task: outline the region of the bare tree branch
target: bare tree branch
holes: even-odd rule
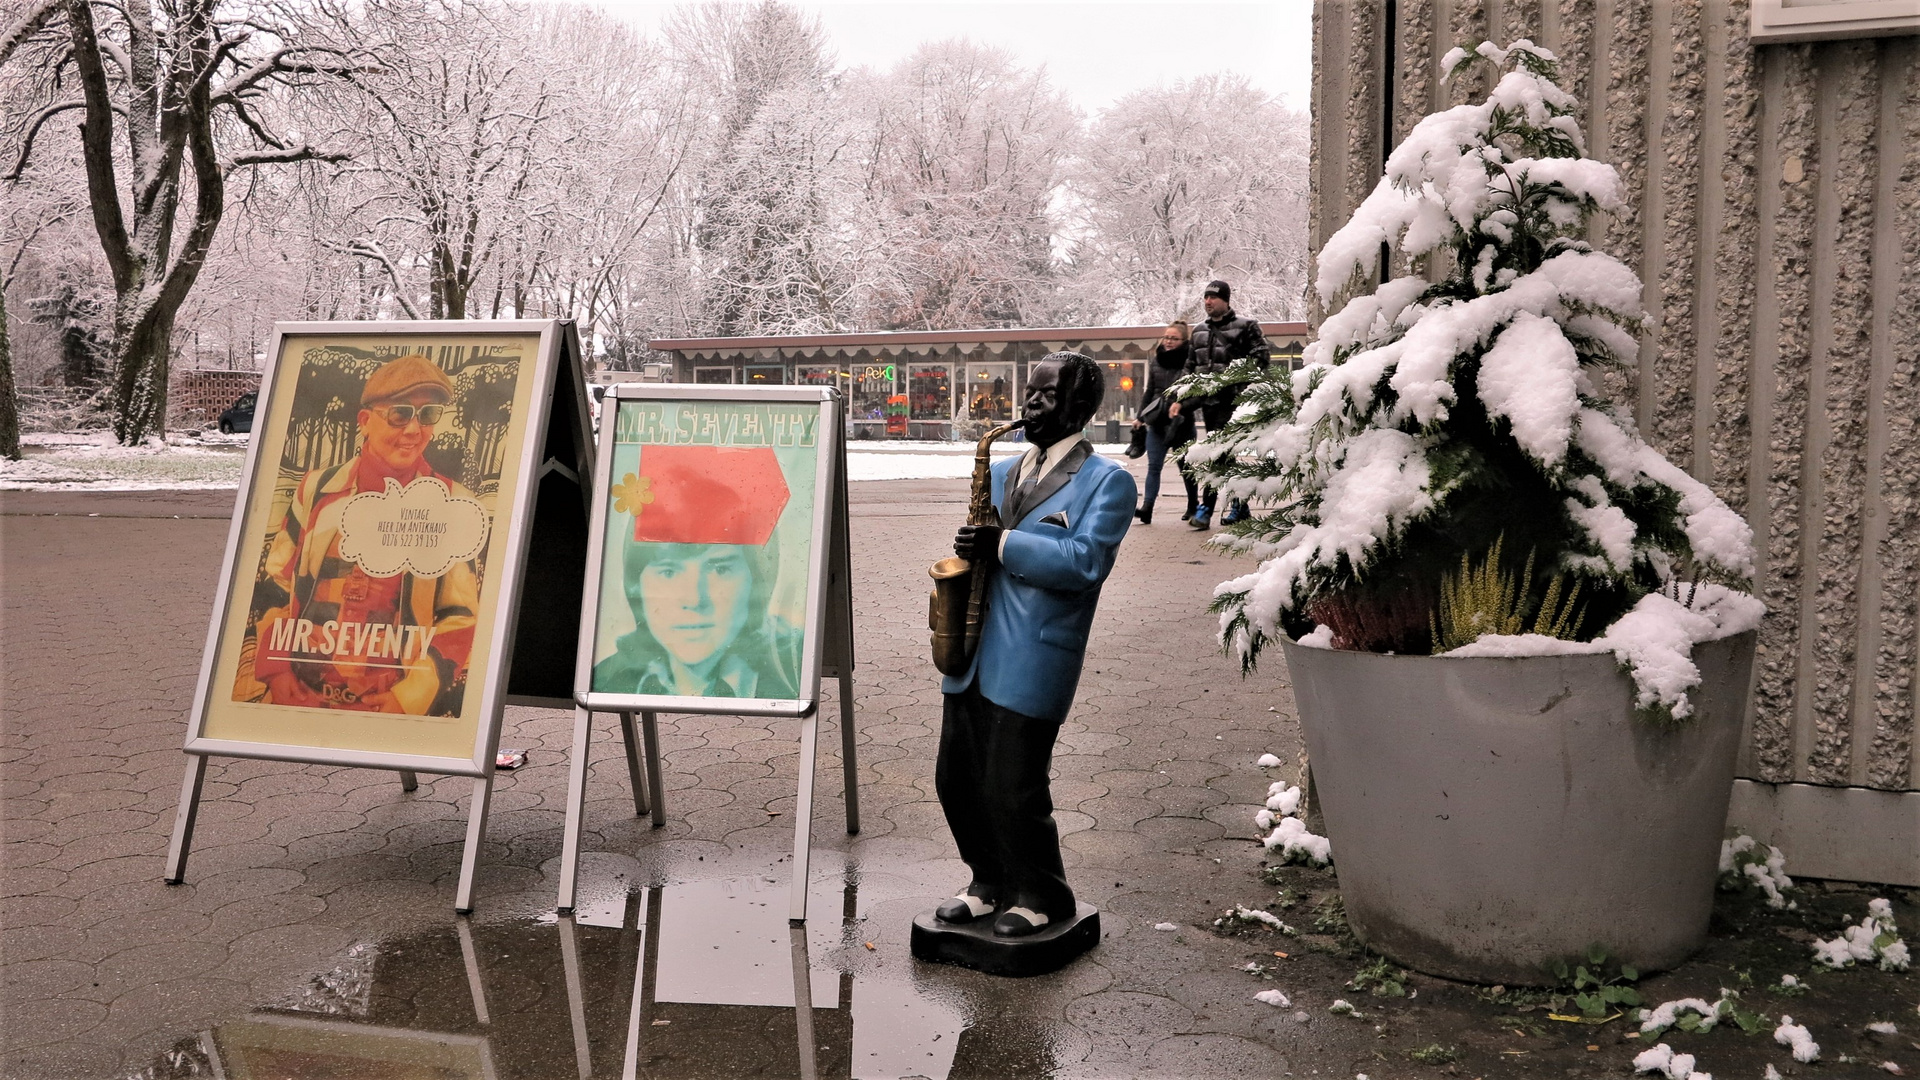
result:
[[[288,163],[308,161],[342,162],[350,159],[352,155],[345,151],[321,149],[305,144],[262,151],[249,151],[235,154],[227,164],[224,171],[228,176],[243,168],[270,163]]]
[[[58,17],[63,0],[32,0],[25,11],[0,36],[0,67],[4,65],[17,49],[21,45],[38,33]]]

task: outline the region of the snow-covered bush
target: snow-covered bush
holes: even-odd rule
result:
[[[1737,891],[1750,884],[1765,892],[1769,908],[1788,910],[1797,908],[1797,904],[1788,900],[1783,892],[1794,884],[1784,870],[1786,858],[1779,848],[1769,845],[1762,848],[1752,837],[1743,833],[1723,842],[1719,863],[1720,887],[1723,891]]]
[[[1856,963],[1876,962],[1883,971],[1908,971],[1911,959],[1907,945],[1899,936],[1889,900],[1882,898],[1870,901],[1868,913],[1858,924],[1846,926],[1839,937],[1816,942],[1814,946],[1815,962],[1837,969],[1852,966]]]
[[[1450,54],[1445,67],[1479,59],[1502,73],[1488,99],[1425,117],[1390,157],[1381,183],[1320,252],[1316,288],[1323,304],[1351,297],[1323,322],[1299,372],[1260,372],[1250,361],[1191,385],[1196,392],[1243,386],[1233,421],[1188,451],[1185,459],[1230,497],[1254,500],[1255,515],[1215,541],[1261,560],[1259,569],[1215,589],[1223,644],[1250,667],[1270,639],[1319,632],[1337,649],[1432,653],[1442,587],[1470,561],[1494,562],[1509,587],[1509,607],[1468,650],[1504,655],[1550,651],[1612,651],[1635,675],[1642,710],[1679,719],[1691,712],[1687,693],[1701,678],[1689,659],[1692,644],[1757,626],[1763,605],[1735,588],[1754,573],[1750,529],[1722,500],[1639,438],[1629,418],[1601,397],[1600,369],[1635,365],[1643,286],[1632,269],[1583,240],[1592,213],[1621,207],[1621,181],[1613,167],[1587,157],[1575,98],[1556,84],[1553,54],[1526,42]],[[1571,618],[1537,618],[1551,593],[1574,609]],[[1456,609],[1448,613],[1456,638],[1477,616]],[[1378,280],[1383,250],[1392,254],[1391,280],[1357,296]]]

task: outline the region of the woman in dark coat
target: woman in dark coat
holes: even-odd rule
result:
[[[1133,426],[1145,428],[1147,469],[1141,505],[1136,511],[1136,517],[1141,524],[1150,524],[1160,485],[1160,476],[1168,452],[1182,446],[1193,438],[1195,430],[1191,415],[1169,416],[1169,406],[1174,401],[1169,391],[1179,378],[1191,352],[1189,323],[1176,319],[1167,325],[1149,365],[1142,410]],[[1181,473],[1186,489],[1187,505],[1181,520],[1188,520],[1195,511],[1198,499],[1197,486],[1182,468]]]

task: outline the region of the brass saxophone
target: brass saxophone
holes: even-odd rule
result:
[[[930,596],[931,648],[936,669],[945,676],[965,673],[979,641],[984,614],[987,573],[976,573],[969,561],[951,555],[933,564],[929,571],[935,585]],[[973,526],[1000,525],[999,513],[991,501],[990,444],[995,440],[1025,425],[1022,419],[988,431],[977,443],[967,524]]]

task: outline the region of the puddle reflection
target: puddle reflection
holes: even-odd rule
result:
[[[923,1077],[927,1080],[1048,1075],[1056,1068],[1048,1035],[1039,1025],[1002,1021],[971,1027],[965,1009],[935,983],[916,984],[914,962],[881,963],[863,949],[857,881],[850,875],[843,889],[817,883],[806,928],[787,923],[785,883],[759,877],[687,882],[641,888],[564,918],[504,924],[458,922],[431,932],[355,947],[339,968],[312,979],[302,991],[239,1020],[183,1040],[141,1075],[158,1080],[195,1076],[289,1080],[487,1080],[513,1078]]]

